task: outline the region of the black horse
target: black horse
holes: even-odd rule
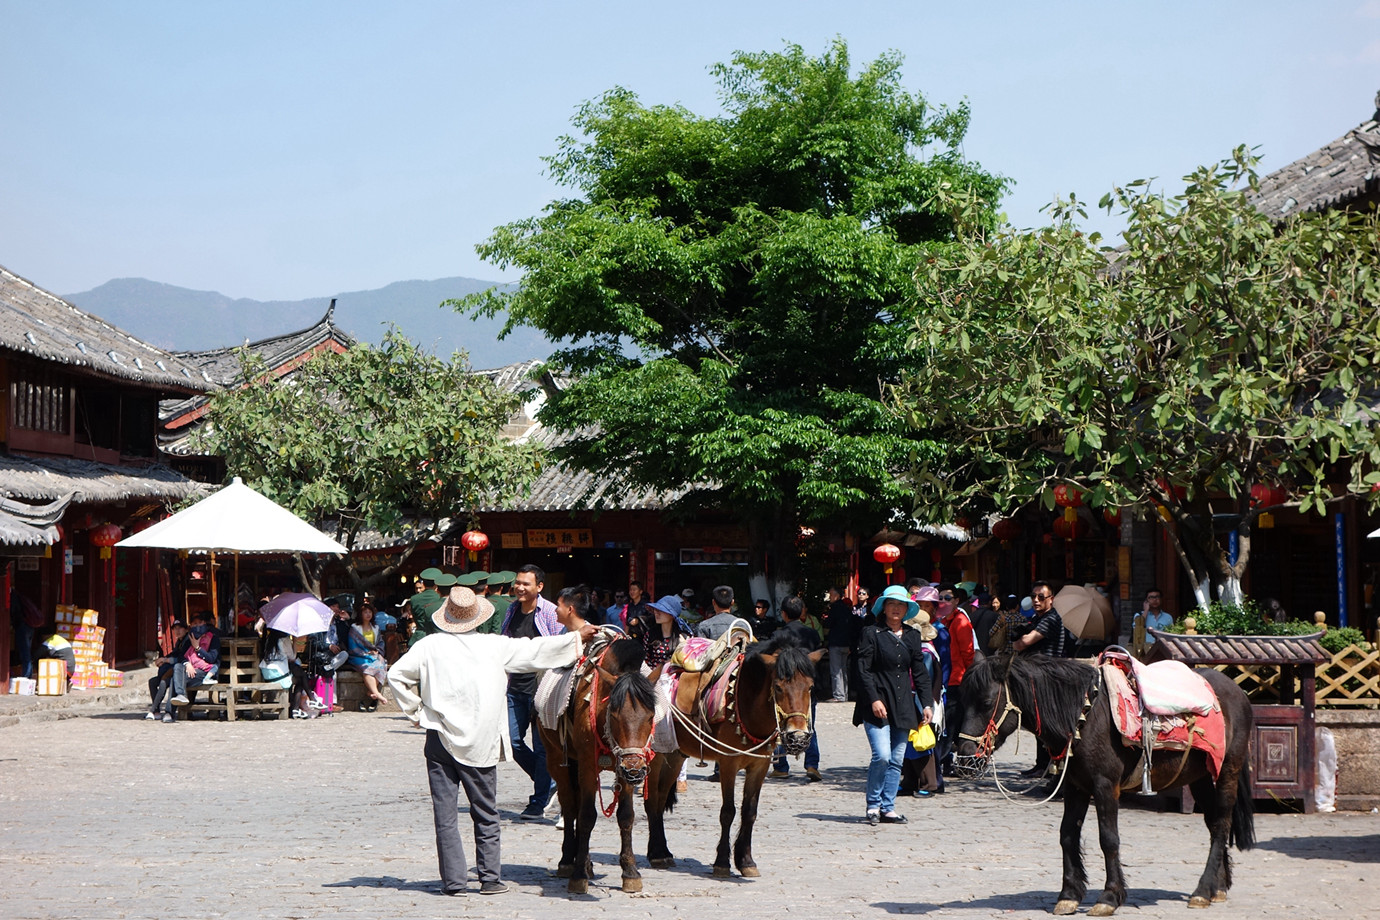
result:
[[[1081,831],[1090,800],[1096,805],[1100,842],[1106,864],[1105,888],[1089,915],[1110,917],[1126,900],[1117,819],[1121,792],[1141,787],[1141,748],[1124,744],[1115,726],[1097,669],[1079,661],[1008,653],[981,661],[967,671],[961,689],[965,713],[958,753],[967,770],[984,770],[993,751],[1020,726],[1032,732],[1057,759],[1064,751],[1064,812],[1060,830],[1064,877],[1054,914],[1073,915],[1086,891],[1087,878],[1081,852]],[[1225,719],[1226,753],[1216,782],[1211,777],[1204,752],[1157,751],[1152,758],[1151,782],[1156,792],[1188,785],[1203,808],[1210,839],[1209,859],[1187,906],[1200,908],[1225,899],[1231,884],[1230,844],[1243,851],[1254,845],[1254,818],[1250,787],[1249,744],[1254,718],[1248,698],[1234,682],[1214,669],[1199,669],[1217,695]]]

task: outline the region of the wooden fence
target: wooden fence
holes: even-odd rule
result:
[[[1316,702],[1318,707],[1351,708],[1380,708],[1380,649],[1365,649],[1351,644],[1332,656],[1332,661],[1316,666]],[[1254,703],[1278,702],[1280,698],[1280,667],[1275,665],[1217,665],[1218,669],[1232,678],[1247,694]],[[1299,688],[1295,685],[1293,698],[1298,699]]]

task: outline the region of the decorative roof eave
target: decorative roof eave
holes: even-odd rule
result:
[[[180,501],[197,492],[199,484],[164,466],[152,465],[137,467],[118,466],[70,458],[46,457],[40,458],[5,454],[0,456],[0,496],[30,502],[55,502],[65,500],[81,503],[150,499],[166,501]]]

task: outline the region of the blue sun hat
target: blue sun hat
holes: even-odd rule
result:
[[[681,632],[688,635],[695,635],[694,631],[683,617],[682,613],[683,609],[680,596],[674,595],[667,595],[654,602],[648,602],[646,606],[672,616]]]
[[[875,601],[872,608],[873,615],[880,617],[886,600],[898,600],[907,603],[907,611],[904,620],[910,620],[918,614],[920,608],[918,604],[910,598],[904,587],[899,585],[892,585],[887,587]]]

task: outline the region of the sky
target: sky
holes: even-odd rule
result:
[[[965,156],[1015,181],[1003,209],[1018,228],[1040,225],[1044,204],[1070,192],[1094,203],[1117,183],[1158,176],[1172,190],[1178,177],[1243,145],[1259,146],[1266,172],[1306,155],[1371,117],[1380,85],[1380,0],[1288,2],[1031,3],[829,2],[455,2],[85,2],[0,0],[0,264],[56,293],[77,293],[117,277],[136,277],[258,300],[297,299],[454,275],[518,281],[474,253],[496,226],[534,214],[563,194],[542,167],[580,103],[622,85],[650,104],[677,103],[705,116],[718,112],[716,86],[707,69],[740,51],[778,50],[790,42],[820,54],[836,36],[847,40],[855,67],[891,49],[904,55],[904,83],[936,103],[972,106]],[[1094,215],[1091,228],[1115,234],[1116,218]]]

